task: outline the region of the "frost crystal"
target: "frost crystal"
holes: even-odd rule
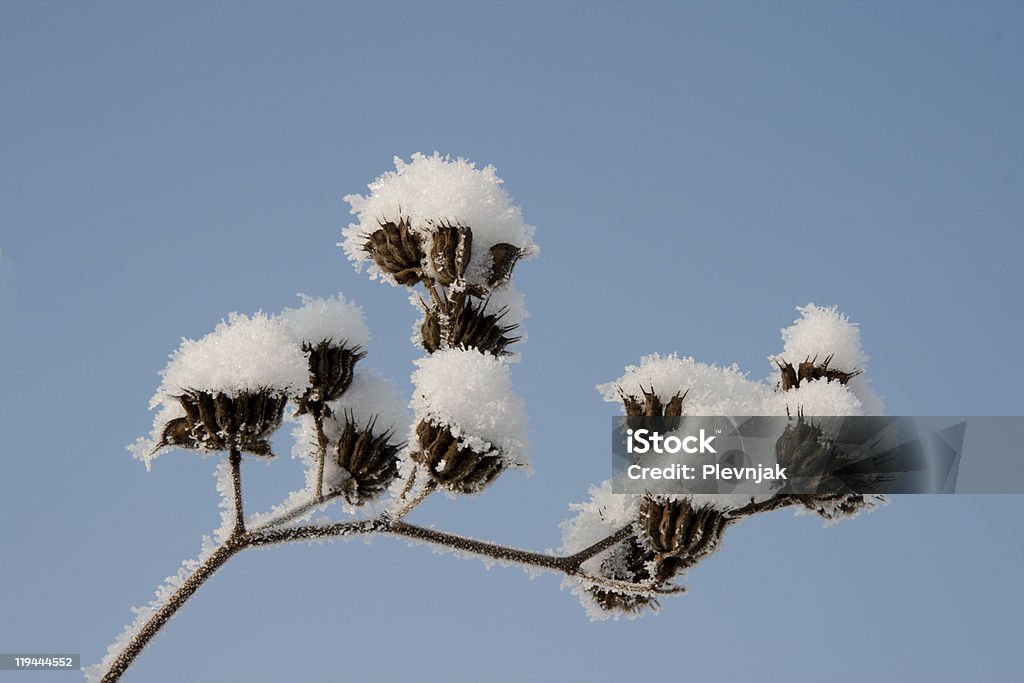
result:
[[[408,163],[395,156],[395,171],[385,173],[369,185],[370,193],[367,197],[356,194],[345,196],[358,220],[344,229],[342,246],[349,257],[358,265],[373,260],[365,249],[368,236],[388,221],[398,225],[404,219],[413,234],[426,241],[437,228],[448,225],[466,226],[472,229],[472,256],[465,274],[466,280],[473,284],[486,284],[492,263],[491,247],[501,244],[511,244],[522,251],[521,257],[528,258],[539,252],[532,239],[534,228],[523,221],[520,208],[512,204],[493,165],[478,170],[474,164],[460,157],[455,159],[435,152],[431,157],[416,152]],[[395,284],[395,278],[371,264],[370,274]],[[434,273],[425,250],[422,266],[427,273]]]
[[[163,381],[150,403],[151,409],[166,401],[168,397],[177,397],[189,389],[235,396],[244,391],[258,391],[269,388],[284,391],[294,390],[304,385],[308,372],[306,359],[281,322],[260,312],[250,317],[234,312],[212,332],[198,341],[183,339],[181,344],[162,373]]]
[[[416,361],[418,368],[411,377],[415,387],[412,405],[417,420],[448,426],[460,445],[485,453],[497,450],[508,465],[528,468],[525,412],[522,400],[513,394],[508,364],[495,356],[472,350],[448,349],[439,351]],[[416,442],[414,434],[409,442]]]
[[[674,354],[667,356],[652,354],[641,359],[640,365],[627,366],[625,374],[617,380],[596,387],[607,402],[619,402],[623,395],[643,401],[645,391],[653,389],[663,404],[669,402],[674,396],[686,394],[683,404],[684,415],[761,415],[772,395],[771,388],[765,384],[749,380],[736,365],[722,368],[695,361],[692,357],[679,358]]]
[[[340,344],[344,342],[348,348],[365,347],[370,339],[361,308],[349,302],[340,294],[327,299],[314,298],[304,294],[299,295],[302,305],[298,308],[285,308],[278,317],[300,347],[303,343],[316,344],[325,340],[331,340]]]

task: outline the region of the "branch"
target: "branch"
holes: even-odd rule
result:
[[[774,511],[800,503],[795,496],[789,495],[777,495],[764,501],[758,502],[752,502],[740,508],[733,510],[728,513],[730,523],[764,512]]]
[[[101,683],[115,683],[151,640],[167,622],[201,586],[229,559],[247,545],[243,537],[233,536],[221,546],[188,577],[169,599],[130,640],[128,644],[116,658],[102,678]]]
[[[542,568],[584,578],[590,578],[580,573],[580,567],[584,562],[629,536],[632,526],[627,526],[578,553],[566,556],[544,554],[474,539],[389,519],[385,516],[375,519],[326,525],[309,525],[280,529],[255,530],[246,537],[251,545],[266,545],[304,540],[322,539],[366,533],[384,533],[408,538],[501,561]]]
[[[632,526],[626,526],[610,536],[572,555],[558,556],[539,553],[468,538],[391,519],[385,513],[382,517],[324,525],[308,525],[285,528],[260,528],[235,533],[192,573],[128,643],[101,679],[101,683],[115,683],[156,634],[199,588],[230,558],[243,549],[289,542],[336,538],[365,534],[384,533],[408,538],[497,560],[559,572],[595,584],[623,592],[646,594],[654,592],[674,592],[643,584],[636,584],[592,576],[579,570],[583,563],[627,537],[632,531]]]

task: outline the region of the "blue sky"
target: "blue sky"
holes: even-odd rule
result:
[[[535,475],[506,474],[483,497],[429,500],[413,520],[536,550],[556,547],[567,504],[609,475],[604,426],[614,410],[592,389],[647,353],[674,351],[764,375],[797,304],[837,304],[861,325],[874,385],[894,414],[1009,415],[1022,413],[1020,270],[1024,131],[1024,10],[1015,3],[236,3],[75,3],[0,2],[0,464],[0,651],[72,651],[92,663],[153,590],[217,523],[212,461],[182,451],[165,455],[148,474],[123,448],[151,426],[146,404],[179,337],[203,335],[230,311],[280,310],[302,292],[323,296],[339,291],[363,304],[373,337],[367,362],[408,391],[413,313],[403,293],[356,274],[335,245],[349,217],[343,199],[392,166],[392,156],[437,150],[494,165],[537,233],[542,255],[516,271],[532,315],[513,377],[529,411]],[[816,520],[777,513],[730,530],[724,550],[690,573],[690,595],[666,601],[662,614],[636,622],[591,623],[558,580],[444,556],[391,539],[252,551],[233,560],[170,624],[124,680],[143,681],[413,680],[834,679],[1020,680],[1019,617],[1024,601],[1020,496],[903,497],[876,514],[824,531]],[[247,466],[250,509],[265,508],[302,481],[295,461]]]

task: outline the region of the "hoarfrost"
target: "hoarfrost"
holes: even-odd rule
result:
[[[448,426],[461,445],[469,447],[481,453],[488,453],[497,450],[510,466],[528,468],[526,418],[523,401],[513,393],[508,363],[499,358],[473,350],[445,349],[415,361],[418,368],[413,374],[414,394],[411,404],[417,419]]]
[[[793,324],[781,331],[784,348],[780,355],[768,357],[774,367],[776,361],[789,362],[795,366],[803,361],[816,359],[819,363],[831,356],[830,367],[847,372],[866,370],[870,358],[862,349],[859,324],[852,322],[834,306],[829,307],[817,306],[813,302],[796,309],[800,315]],[[847,385],[862,404],[866,415],[884,415],[884,401],[869,387],[869,380],[862,374],[851,379]]]
[[[230,314],[227,320],[218,324],[214,331],[197,341],[184,338],[162,372],[162,382],[150,401],[150,410],[158,408],[150,435],[138,439],[126,448],[150,470],[154,458],[173,447],[169,445],[156,450],[168,420],[185,415],[177,399],[189,389],[236,396],[245,391],[275,390],[288,393],[304,386],[308,380],[308,363],[300,347],[279,320],[260,312],[251,317],[236,313]]]
[[[479,284],[485,282],[491,266],[490,248],[499,243],[511,244],[523,250],[522,258],[529,258],[539,253],[533,239],[534,228],[523,221],[520,208],[512,204],[494,167],[489,165],[481,169],[462,157],[454,159],[435,152],[431,157],[416,152],[408,163],[398,157],[393,158],[397,170],[384,173],[369,185],[370,195],[353,194],[345,197],[358,221],[344,228],[342,246],[350,259],[359,267],[365,262],[370,262],[369,274],[395,284],[393,278],[379,270],[363,247],[369,234],[378,229],[380,221],[397,221],[403,217],[409,219],[414,232],[426,237],[433,226],[449,222],[470,227],[473,233],[473,248],[466,276],[469,282]],[[430,271],[429,257],[423,264]]]
[[[348,301],[340,294],[326,299],[314,298],[304,294],[298,294],[302,304],[299,308],[285,308],[279,316],[281,321],[300,347],[305,342],[315,344],[325,340],[332,340],[339,343],[346,342],[347,347],[366,347],[370,337],[361,308]]]

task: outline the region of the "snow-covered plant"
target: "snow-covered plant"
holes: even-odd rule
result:
[[[825,494],[638,495],[613,493],[610,482],[592,488],[590,501],[570,506],[577,516],[563,523],[563,553],[532,552],[406,523],[404,518],[436,490],[453,496],[478,494],[506,470],[528,470],[525,409],[512,390],[510,363],[526,312],[512,284],[515,265],[538,254],[532,232],[492,168],[435,154],[402,161],[371,184],[369,194],[347,196],[356,220],[343,231],[342,247],[358,269],[367,266],[371,277],[407,289],[420,315],[413,340],[425,353],[415,364],[412,398],[403,400],[387,380],[363,366],[370,340],[360,309],[340,295],[325,300],[302,296],[301,305],[276,314],[232,315],[199,341],[185,339],[171,357],[149,407],[156,410],[152,433],[129,448],[149,469],[157,455],[174,448],[225,456],[215,468],[223,521],[195,559],[184,562],[109,648],[102,661],[85,671],[90,680],[117,681],[160,629],[222,564],[244,549],[298,541],[375,534],[399,536],[487,559],[561,573],[594,618],[636,616],[658,607],[658,598],[685,590],[675,581],[688,569],[720,548],[725,530],[751,515],[791,506],[835,521],[875,507],[881,498],[843,493]],[[752,381],[735,366],[722,368],[675,356],[646,356],[617,380],[597,387],[606,400],[620,403],[630,418],[684,418],[688,415],[792,415],[777,447],[797,469],[821,447],[821,430],[809,417],[878,414],[884,407],[867,383],[858,327],[835,309],[809,304],[783,333],[784,350],[770,359],[777,374],[764,381]],[[292,454],[306,464],[305,485],[267,513],[244,515],[241,456],[272,458],[271,437],[286,418],[294,422]],[[356,519],[310,523],[311,516],[337,502]]]

